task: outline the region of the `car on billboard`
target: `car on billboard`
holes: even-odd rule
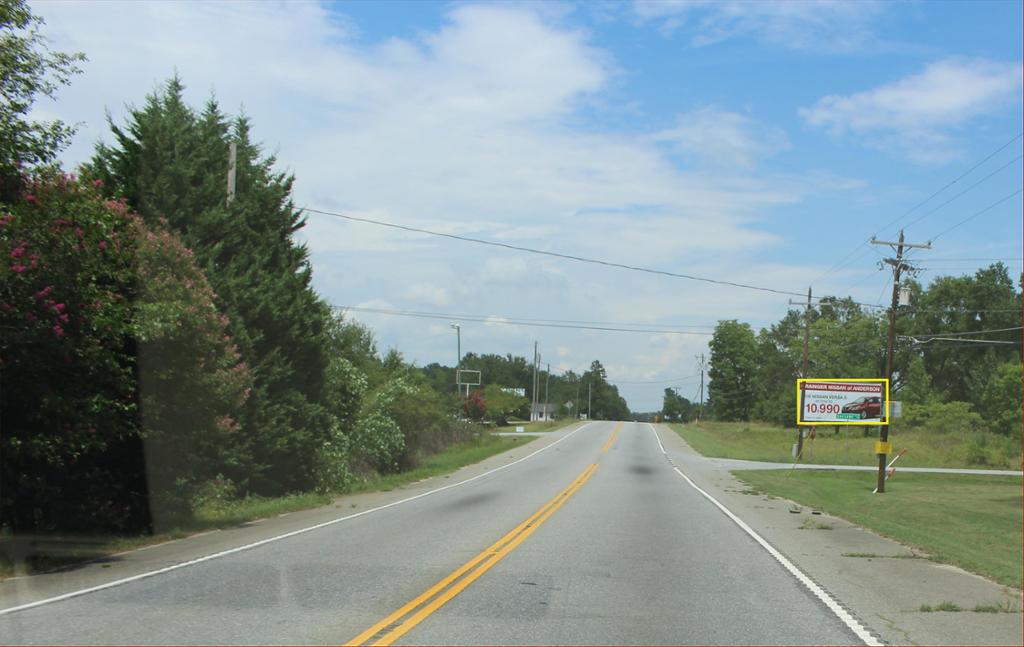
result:
[[[858,414],[860,419],[877,418],[882,418],[882,399],[878,396],[866,396],[857,399],[844,406],[841,411],[845,414]]]

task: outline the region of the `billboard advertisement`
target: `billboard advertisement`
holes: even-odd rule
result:
[[[888,379],[797,379],[797,423],[801,425],[879,425],[888,423],[889,394]]]

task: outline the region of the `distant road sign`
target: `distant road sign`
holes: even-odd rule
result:
[[[461,386],[477,386],[481,384],[481,371],[477,370],[461,370],[457,370],[457,384]]]
[[[803,425],[877,425],[886,424],[889,413],[888,380],[882,379],[797,379],[797,423]]]

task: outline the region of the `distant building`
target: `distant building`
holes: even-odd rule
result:
[[[553,421],[558,408],[556,404],[538,404],[534,405],[531,405],[531,410],[530,421]]]
[[[501,391],[514,395],[521,397],[525,397],[526,393],[526,389],[524,388],[504,387],[500,387]]]

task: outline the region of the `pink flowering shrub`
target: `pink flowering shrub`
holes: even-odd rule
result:
[[[191,486],[216,474],[237,431],[236,419],[250,388],[249,372],[227,334],[226,319],[216,311],[213,292],[186,248],[166,230],[147,228],[122,202],[104,200],[97,185],[62,173],[26,179],[20,199],[0,207],[0,408],[3,432],[0,436],[0,525],[17,530],[69,529],[136,530],[186,512]]]
[[[189,249],[163,226],[151,228],[134,218],[133,225],[136,243],[137,294],[134,314],[139,380],[138,389],[142,426],[146,434],[145,448],[155,526],[173,525],[179,515],[188,514],[195,490],[224,469],[239,431],[238,416],[251,388],[251,375],[227,332],[228,318],[216,310],[215,295]]]

